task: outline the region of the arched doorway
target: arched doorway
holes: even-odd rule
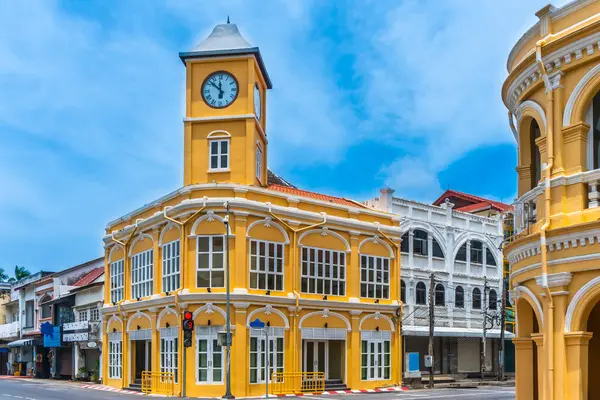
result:
[[[538,400],[540,391],[541,383],[541,372],[538,366],[539,359],[543,353],[541,348],[542,340],[540,333],[540,325],[537,315],[528,299],[521,297],[516,302],[515,307],[517,311],[517,337],[513,341],[515,345],[516,361],[516,375],[517,379],[516,386],[517,399],[529,399]]]
[[[588,399],[595,399],[600,398],[600,380],[596,379],[596,377],[600,376],[600,360],[598,356],[600,353],[600,302],[596,302],[590,313],[587,322],[587,331],[593,334],[593,335],[589,342],[588,365]]]

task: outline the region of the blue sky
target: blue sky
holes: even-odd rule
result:
[[[500,94],[508,51],[535,19],[534,13],[546,2],[515,0],[498,2],[455,0],[290,1],[244,0],[220,1],[181,0],[65,1],[0,1],[0,267],[11,269],[16,263],[32,270],[59,270],[101,255],[105,223],[182,185],[182,133],[184,70],[177,53],[189,49],[229,16],[249,42],[260,47],[275,88],[268,95],[268,133],[270,140],[269,167],[302,188],[364,200],[375,196],[383,185],[390,185],[402,197],[431,202],[447,187],[510,202],[516,191],[516,150]]]

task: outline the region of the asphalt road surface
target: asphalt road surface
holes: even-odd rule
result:
[[[77,384],[71,384],[64,382],[30,380],[0,379],[0,400],[67,400],[74,399],[97,400],[120,399],[136,399],[140,400],[148,397],[143,396],[103,391],[79,387]],[[484,399],[489,400],[515,400],[515,392],[513,387],[481,387],[469,389],[450,389],[414,390],[403,392],[378,393],[346,395],[318,395],[310,396],[310,400],[331,400],[336,398],[350,396],[355,397],[359,400],[382,400],[386,399],[401,400],[472,400]],[[151,399],[167,399],[167,397],[156,397],[152,396]],[[302,398],[306,400],[307,396]]]
[[[116,393],[79,387],[78,385],[65,382],[41,381],[26,379],[0,379],[0,400],[54,400],[83,399],[90,400],[113,399],[140,399],[148,398],[144,396]],[[152,396],[152,399],[161,398]]]

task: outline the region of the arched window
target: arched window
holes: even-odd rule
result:
[[[541,154],[539,148],[535,142],[541,135],[541,132],[538,124],[536,120],[532,119],[530,127],[530,157],[531,163],[530,167],[531,171],[531,188],[536,187],[541,178]]]
[[[402,235],[401,240],[401,252],[404,253],[409,253],[409,234],[410,233],[406,232]]]
[[[443,285],[438,283],[435,288],[435,305],[438,306],[444,306],[445,304],[445,289]]]
[[[455,260],[458,261],[466,262],[467,260],[466,256],[467,254],[467,243],[464,243],[459,249],[456,256]]]
[[[587,165],[588,170],[596,169],[600,168],[600,92],[594,96],[586,117],[586,121],[590,126],[590,130],[588,134]]]
[[[406,303],[406,286],[404,281],[402,279],[401,282],[401,301],[404,303]]]
[[[492,310],[497,310],[497,304],[498,300],[497,299],[497,295],[496,291],[492,289],[489,294],[489,309]]]
[[[422,282],[418,282],[416,286],[416,304],[419,305],[425,305],[426,303],[426,287],[424,283]]]
[[[480,241],[472,240],[471,243],[471,247],[470,256],[471,254],[470,262],[473,264],[482,264],[483,262],[483,245]]]
[[[486,248],[486,264],[489,266],[497,266],[495,258],[493,254],[489,248]]]
[[[475,309],[481,309],[481,292],[479,288],[475,288],[473,289],[472,304],[472,308]]]
[[[52,316],[52,309],[50,304],[45,304],[51,300],[51,297],[48,295],[46,295],[41,298],[39,302],[41,309],[41,316],[40,318],[44,319],[53,317]]]
[[[457,286],[455,290],[455,307],[458,308],[464,308],[464,290],[461,286]]]
[[[428,239],[429,235],[427,232],[421,229],[415,229],[412,236],[413,244],[413,255],[428,256],[430,250],[429,249]],[[409,253],[410,249],[410,235],[408,231],[402,235],[401,248],[401,253]],[[432,238],[432,247],[431,252],[433,257],[440,258],[444,258],[444,255],[438,242],[435,238]]]

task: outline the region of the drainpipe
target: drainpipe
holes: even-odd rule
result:
[[[546,86],[547,100],[546,134],[547,140],[548,162],[545,166],[544,171],[545,172],[544,189],[545,196],[544,201],[545,206],[544,217],[545,221],[540,228],[541,256],[542,274],[542,282],[546,295],[548,303],[547,333],[544,337],[544,345],[547,349],[548,367],[548,400],[554,400],[554,350],[553,346],[554,338],[554,305],[551,291],[548,286],[548,269],[547,260],[546,231],[549,229],[551,221],[550,216],[551,192],[551,175],[554,159],[553,136],[553,116],[554,112],[553,108],[554,104],[553,92],[541,54],[542,47],[553,35],[549,35],[536,43],[536,60],[542,73],[542,77]]]

